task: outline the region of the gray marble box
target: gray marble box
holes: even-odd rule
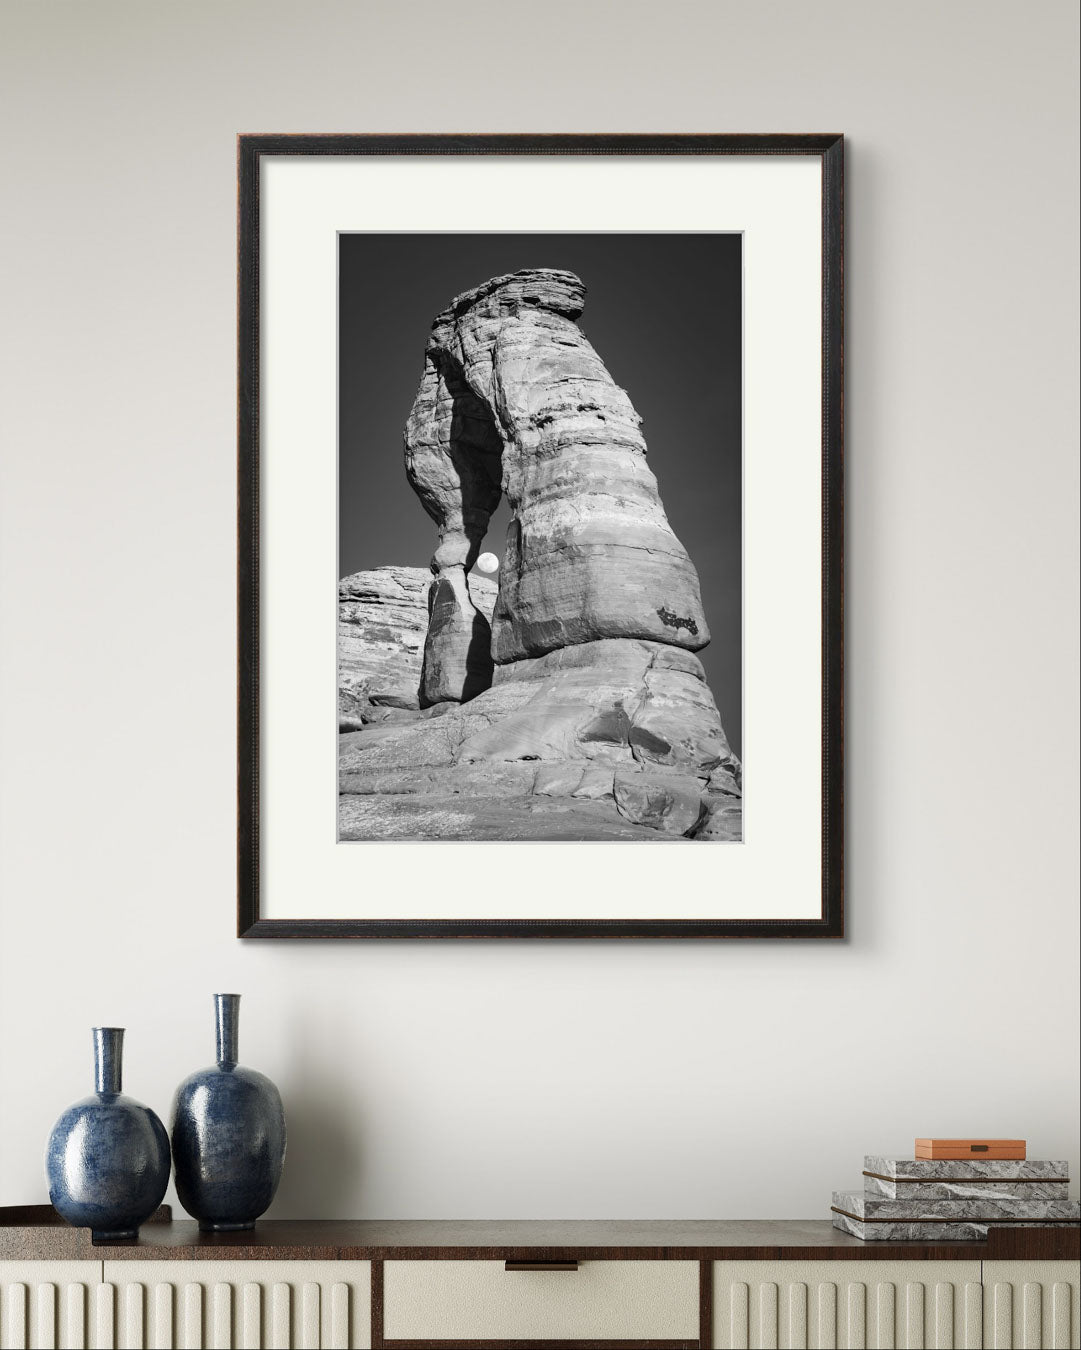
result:
[[[864,1175],[872,1174],[886,1180],[899,1181],[945,1181],[956,1180],[1037,1182],[1042,1181],[1069,1182],[1069,1164],[1062,1160],[933,1160],[890,1157],[882,1155],[866,1155],[864,1159]]]
[[[923,1223],[917,1222],[867,1222],[834,1212],[833,1217],[833,1227],[865,1241],[986,1241],[989,1225],[970,1222]],[[1006,1224],[994,1225],[1000,1227],[1062,1226],[1058,1225]]]
[[[861,1191],[839,1191],[832,1194],[833,1209],[843,1211],[862,1221],[922,1222],[949,1221],[967,1222],[1040,1221],[1076,1222],[1081,1220],[1081,1204],[1072,1200],[1018,1199],[987,1196],[976,1199],[893,1199],[871,1196]]]
[[[1065,1200],[1069,1198],[1069,1181],[1025,1178],[971,1177],[960,1179],[945,1179],[893,1177],[864,1170],[864,1191],[866,1195],[889,1199],[931,1200],[937,1199],[976,1200],[991,1197],[1020,1200]]]

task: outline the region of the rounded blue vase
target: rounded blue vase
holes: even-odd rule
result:
[[[185,1079],[178,1088],[173,1103],[171,1134],[176,1190],[181,1205],[205,1231],[229,1231],[250,1229],[271,1203],[280,1180],[286,1148],[286,1127],[280,1094],[274,1084],[262,1074],[238,1064],[239,994],[216,994],[215,998],[217,1037],[217,1064]]]
[[[53,1128],[46,1149],[46,1171],[51,1202],[60,1215],[73,1225],[91,1227],[94,1242],[136,1238],[139,1226],[158,1208],[166,1192],[170,1167],[169,1139],[163,1124],[153,1110],[121,1093],[124,1028],[93,1028],[95,1060],[95,1093],[66,1109]]]

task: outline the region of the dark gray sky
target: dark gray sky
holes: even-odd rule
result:
[[[339,558],[341,575],[388,564],[426,567],[437,543],[436,529],[405,479],[402,434],[422,372],[424,347],[435,315],[456,295],[497,275],[533,266],[575,271],[588,290],[580,326],[642,418],[649,459],[668,519],[697,568],[712,641],[700,654],[733,751],[741,755],[741,540],[742,516],[741,435],[742,240],[733,234],[429,234],[345,234],[340,237],[340,323]],[[500,557],[509,515],[503,502],[490,525],[485,547]]]

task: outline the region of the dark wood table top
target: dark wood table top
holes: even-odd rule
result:
[[[69,1227],[49,1206],[0,1207],[0,1260],[271,1260],[472,1259],[552,1260],[587,1259],[902,1260],[1077,1259],[1081,1254],[1081,1234],[1076,1224],[1047,1228],[993,1228],[986,1242],[865,1242],[838,1231],[827,1219],[789,1220],[260,1220],[251,1233],[201,1234],[194,1220],[173,1221],[166,1206],[142,1228],[136,1242],[93,1244],[88,1230]]]

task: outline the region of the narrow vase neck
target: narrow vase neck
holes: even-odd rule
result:
[[[122,1063],[124,1028],[99,1027],[93,1029],[95,1068],[95,1089],[97,1093],[117,1095],[122,1091]]]
[[[236,1065],[238,1061],[238,1035],[240,994],[215,994],[217,1044],[217,1061],[219,1065],[226,1066]]]

